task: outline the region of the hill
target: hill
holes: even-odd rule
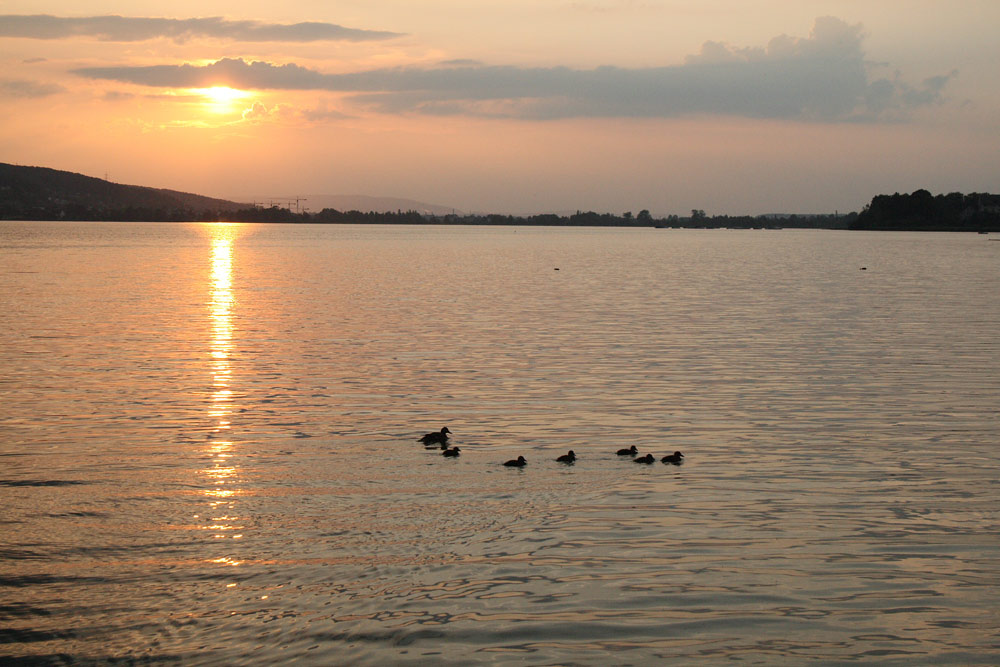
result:
[[[48,168],[24,166],[0,163],[0,219],[143,220],[194,220],[211,218],[221,212],[233,212],[248,206],[240,203],[171,190],[113,183],[106,180]]]

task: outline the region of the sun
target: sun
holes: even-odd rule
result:
[[[216,86],[202,89],[202,94],[216,104],[224,104],[232,102],[245,97],[247,93],[243,91],[224,86]]]
[[[215,86],[207,88],[196,89],[196,93],[204,99],[210,110],[219,113],[223,113],[231,111],[234,104],[239,101],[249,96],[249,92],[231,88],[227,86]]]

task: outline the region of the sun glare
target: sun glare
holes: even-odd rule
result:
[[[216,86],[208,88],[198,89],[195,91],[203,97],[207,105],[214,111],[221,113],[230,111],[235,103],[250,95],[248,92],[224,86]]]

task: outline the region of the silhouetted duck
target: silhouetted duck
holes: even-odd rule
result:
[[[573,450],[569,450],[567,454],[560,456],[555,460],[558,462],[570,464],[575,462],[576,458],[575,454]]]
[[[615,453],[619,456],[636,456],[638,452],[637,447],[634,445],[630,446],[632,447],[620,449]]]
[[[426,445],[431,444],[442,444],[446,442],[448,438],[448,434],[452,432],[447,427],[443,427],[439,432],[434,432],[428,433],[418,439],[421,442]]]
[[[683,462],[684,455],[679,451],[675,451],[673,454],[667,455],[661,458],[661,461],[666,464],[681,465]]]
[[[644,456],[634,459],[634,462],[637,463],[651,464],[655,462],[655,458],[652,454],[648,454]]]
[[[442,453],[443,456],[448,457],[456,457],[460,455],[460,448],[456,446],[449,449],[445,449]]]
[[[517,460],[510,460],[506,461],[503,465],[509,467],[524,467],[526,464],[526,459],[522,456],[518,456]]]

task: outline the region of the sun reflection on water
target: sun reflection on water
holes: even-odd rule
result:
[[[208,306],[210,322],[209,353],[209,366],[212,390],[208,399],[207,413],[212,422],[206,454],[210,461],[209,465],[201,471],[211,486],[203,491],[211,507],[207,522],[200,528],[211,533],[214,540],[243,538],[241,520],[235,511],[235,500],[241,491],[237,487],[241,470],[235,461],[236,447],[232,434],[231,416],[234,412],[233,359],[235,327],[233,319],[235,300],[233,285],[233,268],[234,242],[240,233],[241,224],[212,223],[201,226],[211,239],[211,279]],[[237,559],[227,557],[213,559],[211,562],[233,566],[241,564]]]
[[[212,407],[210,415],[219,419],[218,426],[219,430],[229,430],[230,422],[224,418],[232,412],[232,392],[231,388],[232,374],[231,360],[234,329],[232,319],[234,300],[232,285],[233,245],[235,230],[229,225],[212,225],[212,281],[210,306],[211,318],[211,342],[210,347],[213,382]]]

